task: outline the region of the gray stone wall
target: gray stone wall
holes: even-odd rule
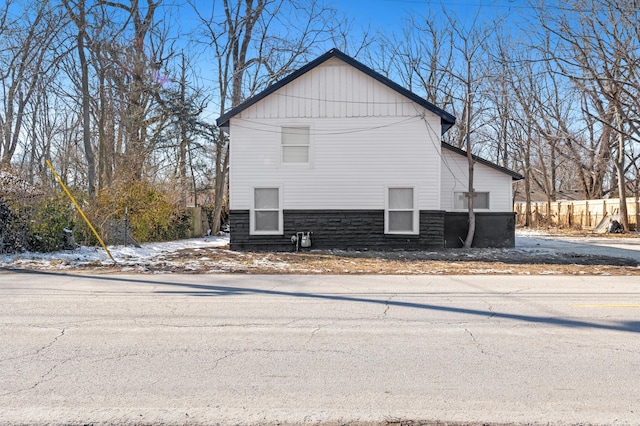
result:
[[[384,210],[284,210],[283,215],[284,235],[262,236],[249,235],[249,210],[229,211],[230,231],[230,246],[231,250],[294,251],[296,246],[291,242],[291,236],[299,232],[312,232],[312,249],[388,250],[416,250],[444,248],[444,211],[420,211],[420,235],[411,236],[405,235],[384,235]]]

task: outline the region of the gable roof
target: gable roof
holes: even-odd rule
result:
[[[285,77],[258,94],[246,100],[239,105],[233,108],[218,118],[216,122],[219,127],[227,127],[230,119],[244,110],[251,106],[318,66],[330,59],[335,58],[339,59],[355,68],[388,87],[426,109],[432,112],[441,118],[442,134],[454,125],[456,118],[442,109],[437,107],[419,96],[380,74],[351,57],[334,48]]]
[[[498,165],[475,155],[472,155],[474,161],[494,169],[510,176],[511,176],[513,181],[518,181],[524,179],[524,176],[511,170]],[[466,157],[468,152],[449,144],[445,142],[441,142],[441,147],[450,151]]]

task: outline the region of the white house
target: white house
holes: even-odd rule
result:
[[[441,135],[455,123],[455,117],[337,50],[333,49],[225,114],[216,121],[230,136],[229,212],[232,249],[288,250],[298,248],[413,249],[459,246],[466,233],[467,226],[465,196],[468,168],[465,152],[441,142]],[[522,179],[520,175],[476,157],[475,174],[477,228],[475,246],[513,246],[515,221],[512,209],[512,180]]]

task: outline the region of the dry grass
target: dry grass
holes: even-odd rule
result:
[[[428,251],[395,251],[381,252],[359,251],[307,251],[298,253],[286,252],[243,252],[231,251],[226,247],[201,247],[180,250],[162,254],[147,260],[133,258],[113,264],[102,261],[76,262],[60,260],[60,264],[54,265],[56,269],[71,271],[88,271],[92,273],[176,273],[199,274],[224,273],[269,274],[331,274],[335,275],[352,274],[416,275],[506,275],[599,275],[640,276],[640,264],[635,260],[625,258],[565,252],[532,248],[494,249],[451,249]],[[547,234],[579,239],[585,237],[602,239],[639,238],[640,234],[596,234],[573,230],[553,230]],[[28,269],[45,269],[53,267],[51,263],[35,263],[28,263]],[[540,236],[540,230],[537,231],[535,236]]]
[[[167,255],[163,262],[156,262],[151,269],[157,271],[167,271],[179,273],[209,273],[214,272],[268,274],[339,274],[449,275],[504,274],[541,275],[640,275],[640,267],[632,261],[597,256],[575,255],[552,256],[542,253],[527,253],[510,250],[492,249],[448,250],[429,252],[315,252],[295,253],[237,252],[224,249],[211,248],[207,249],[183,250]]]

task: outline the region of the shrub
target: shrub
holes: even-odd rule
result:
[[[171,192],[155,188],[150,184],[141,180],[119,185],[113,189],[101,191],[96,197],[96,202],[90,214],[102,228],[106,228],[109,222],[123,223],[127,210],[129,227],[134,238],[140,242],[173,240],[187,237],[190,226],[189,219],[184,208],[174,201],[178,199]]]
[[[0,199],[0,254],[21,252],[27,249],[27,236],[28,230],[26,222],[16,215],[2,199]]]
[[[49,252],[64,249],[66,244],[64,229],[67,228],[73,230],[75,221],[75,211],[73,205],[64,193],[58,193],[56,195],[44,198],[35,204],[30,210],[30,219],[28,225],[28,246],[30,251]]]
[[[75,221],[75,212],[71,203],[63,193],[55,193],[50,195],[43,195],[2,204],[0,215],[4,224],[0,251],[11,252],[19,252],[25,250],[44,252],[50,252],[65,248],[66,242],[64,228],[73,229]]]
[[[148,183],[138,181],[120,185],[110,190],[104,190],[97,194],[94,202],[89,202],[84,194],[74,194],[93,225],[97,228],[103,238],[108,230],[107,224],[124,224],[125,208],[128,208],[128,226],[132,236],[139,242],[171,240],[188,237],[191,224],[186,210],[176,202],[179,198],[169,191],[157,189]],[[0,198],[0,253],[12,253],[26,250],[44,252],[54,251],[64,249],[67,244],[64,228],[73,230],[76,241],[94,245],[99,243],[64,192],[58,192],[10,201]]]

